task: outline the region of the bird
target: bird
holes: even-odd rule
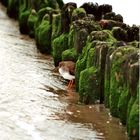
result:
[[[58,69],[60,74],[64,79],[69,80],[68,87],[67,85],[68,89],[71,89],[73,85],[75,77],[75,62],[71,61],[62,61],[60,62],[59,63],[59,68]]]

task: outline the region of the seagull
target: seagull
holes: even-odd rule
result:
[[[75,75],[75,63],[72,61],[61,61],[59,64],[59,72],[62,77],[67,80],[69,80],[68,87],[68,89],[71,89],[72,88],[75,77],[74,73]]]

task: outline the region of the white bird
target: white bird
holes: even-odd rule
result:
[[[61,61],[59,64],[59,72],[62,77],[67,80],[69,80],[68,86],[68,90],[69,88],[70,90],[73,85],[74,80],[75,78],[74,73],[75,75],[75,63],[72,61]]]

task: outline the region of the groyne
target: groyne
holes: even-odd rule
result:
[[[101,5],[90,3],[85,3],[78,9],[76,3],[70,3],[64,4],[62,0],[41,0],[37,1],[33,0],[0,0],[7,8],[7,14],[11,17],[17,19],[19,22],[20,32],[24,34],[28,34],[32,37],[35,38],[37,47],[40,52],[46,54],[52,54],[54,61],[54,65],[57,67],[60,61],[69,60],[76,62],[76,77],[75,81],[76,89],[79,93],[80,96],[79,101],[85,104],[94,104],[98,100],[102,103],[104,103],[107,108],[109,108],[112,116],[119,117],[122,124],[126,125],[128,134],[131,140],[138,140],[139,136],[139,60],[139,27],[134,25],[131,27],[125,23],[124,24],[122,15],[114,13],[112,10],[112,6],[107,4]]]

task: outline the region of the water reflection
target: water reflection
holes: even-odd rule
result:
[[[105,110],[103,106],[89,106],[79,105],[77,102],[77,94],[73,91],[67,91],[66,86],[64,81],[59,75],[53,65],[52,57],[48,56],[45,56],[39,53],[36,49],[34,40],[24,35],[20,35],[18,28],[18,23],[15,21],[7,18],[5,14],[5,9],[0,5],[0,26],[0,93],[0,130],[1,140],[7,140],[12,138],[14,140],[96,140],[100,139],[117,140],[125,140],[127,139],[122,128],[118,129],[118,121],[114,122],[114,119],[110,121],[109,126],[106,126],[106,121],[110,118]],[[116,134],[118,135],[116,138]]]

